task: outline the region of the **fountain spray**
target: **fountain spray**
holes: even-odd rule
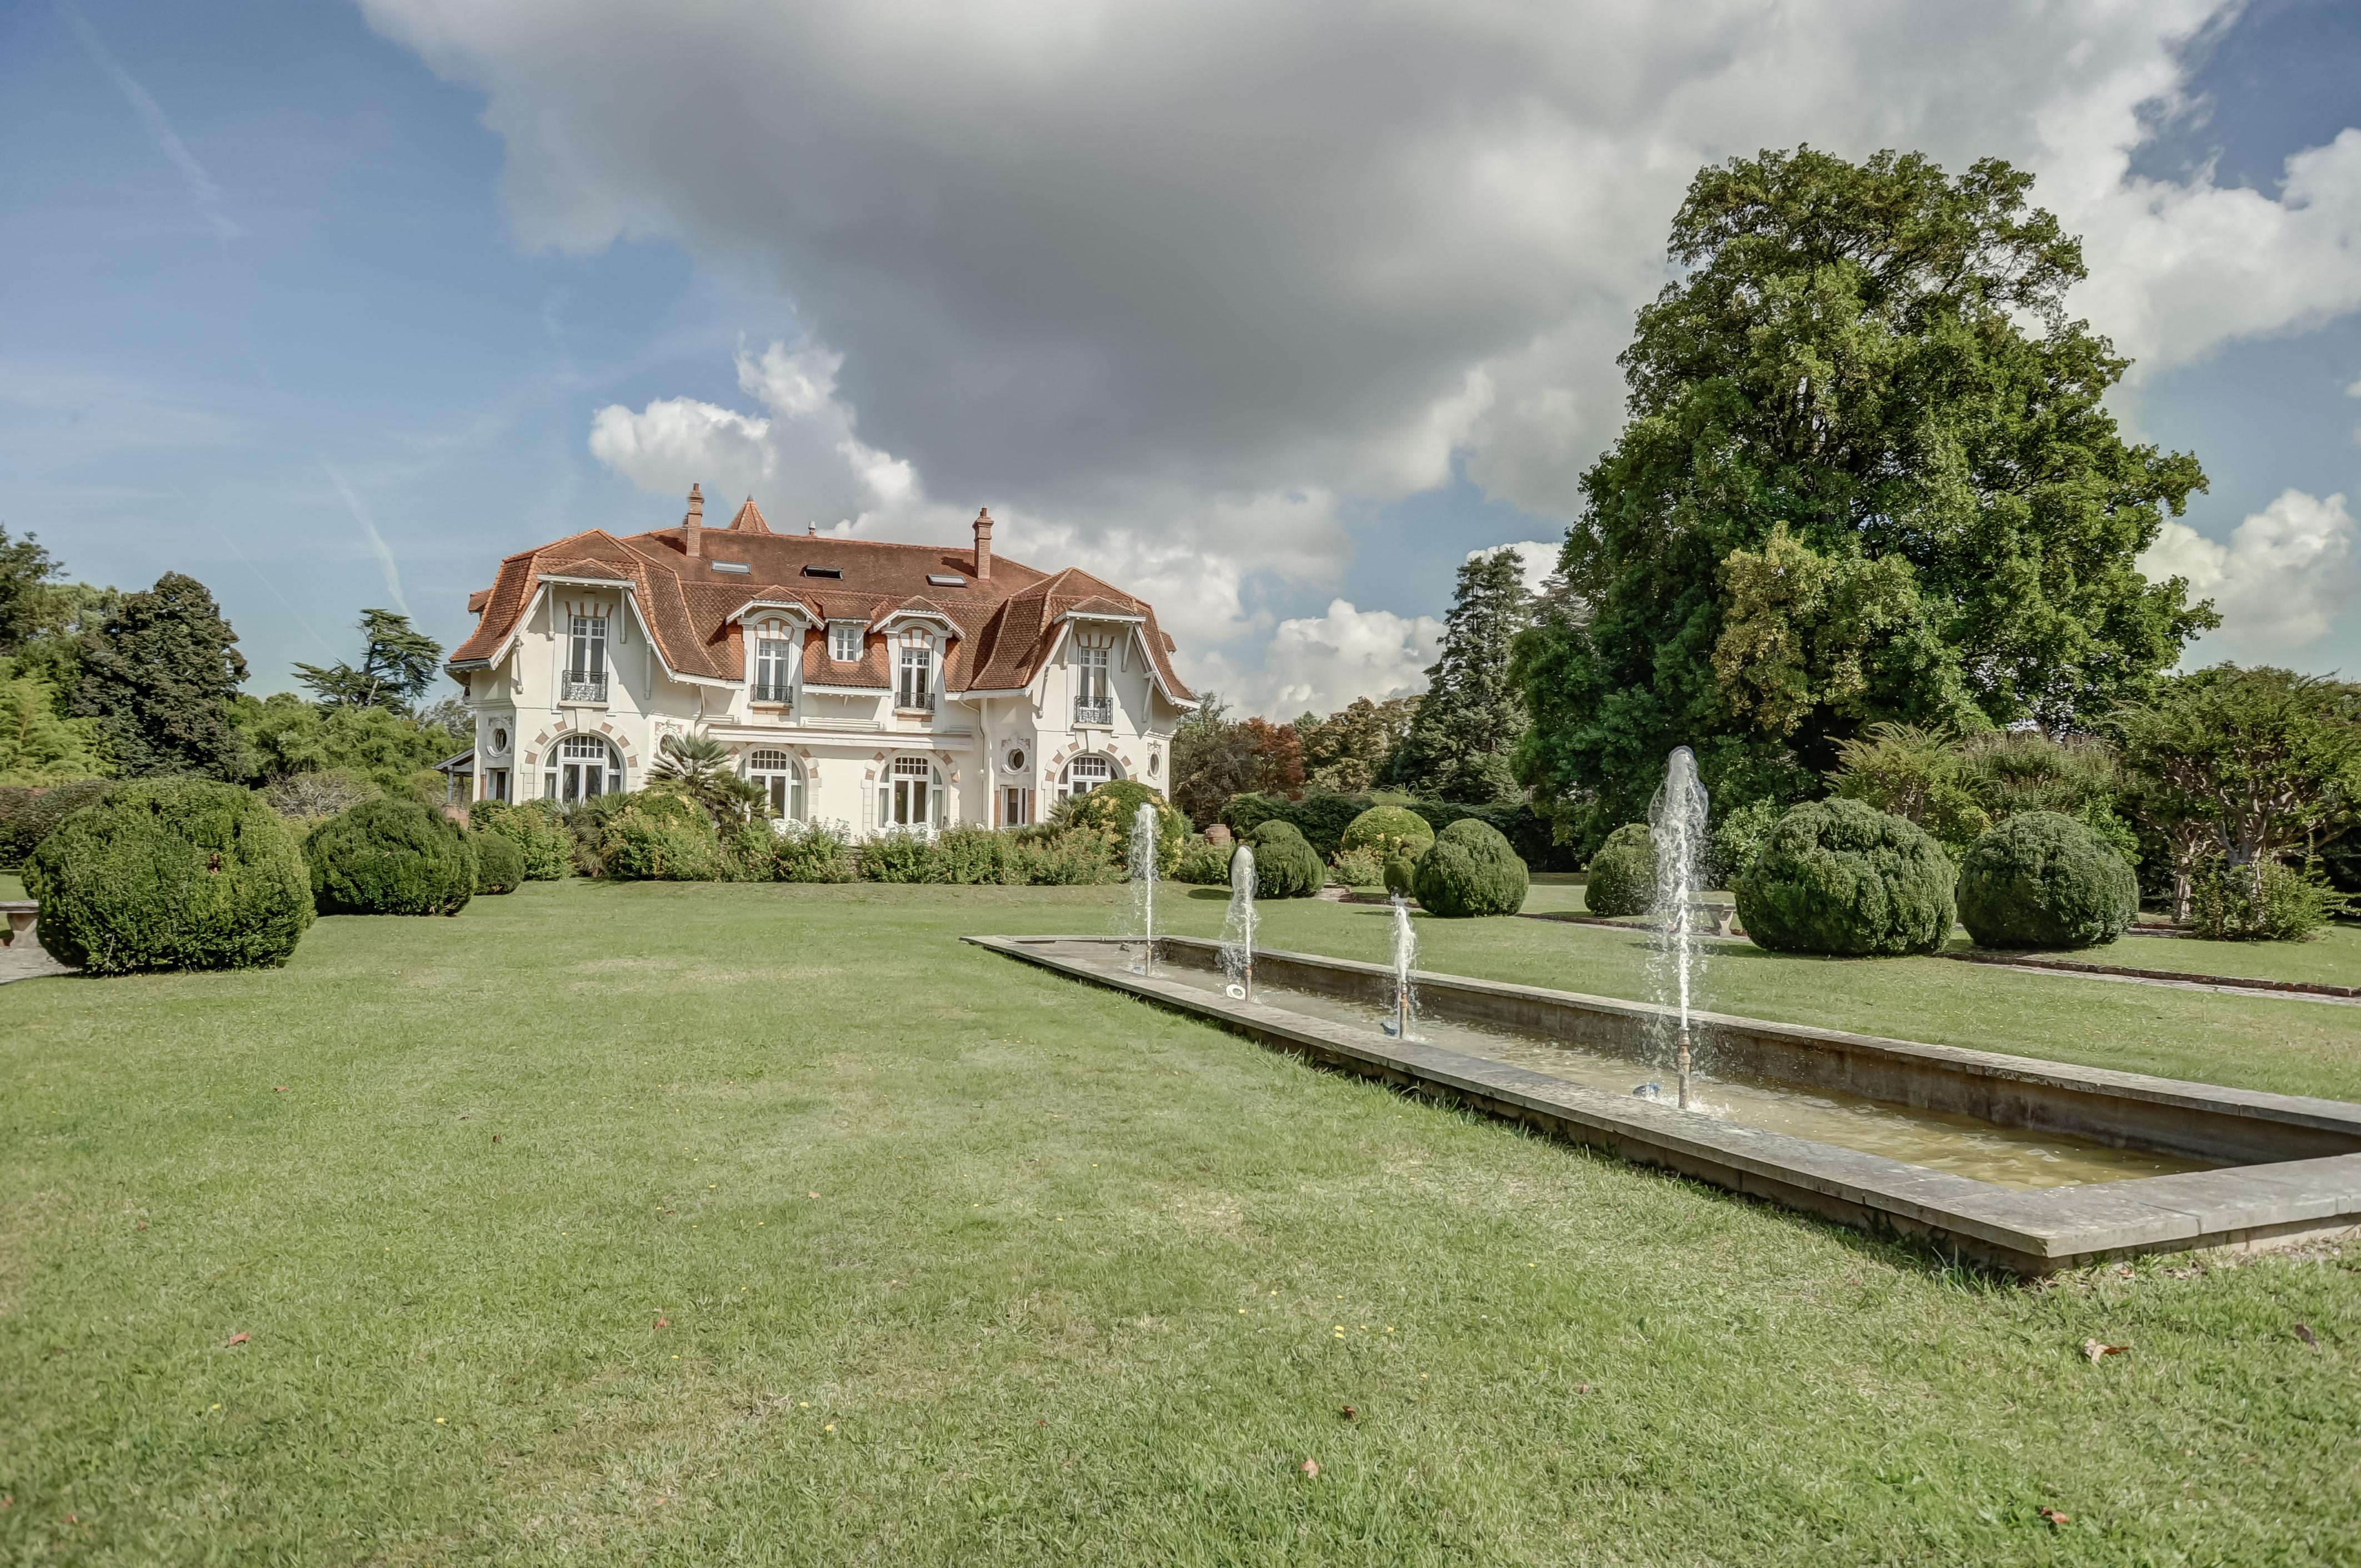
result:
[[[1257,916],[1255,905],[1257,886],[1254,859],[1251,848],[1241,843],[1234,852],[1230,867],[1231,895],[1224,921],[1223,963],[1231,979],[1226,990],[1233,998],[1253,1002],[1253,953]]]
[[[1406,900],[1398,892],[1391,899],[1395,997],[1395,1019],[1387,1028],[1396,1038],[1409,1041],[1412,1006],[1411,974],[1414,966],[1416,939]]]
[[[1652,799],[1649,815],[1656,867],[1654,903],[1661,959],[1659,990],[1661,1001],[1667,979],[1676,987],[1678,1030],[1675,1063],[1678,1077],[1678,1106],[1690,1109],[1692,1068],[1692,993],[1702,961],[1696,931],[1697,882],[1706,842],[1708,797],[1697,776],[1693,752],[1684,745],[1670,753],[1665,779]]]
[[[1140,911],[1144,941],[1141,973],[1152,975],[1156,951],[1154,919],[1155,887],[1158,872],[1158,815],[1152,803],[1141,802],[1135,816],[1130,850],[1130,873]]]

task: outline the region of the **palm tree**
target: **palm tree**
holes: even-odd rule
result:
[[[664,736],[660,745],[660,759],[651,772],[650,787],[670,790],[699,804],[722,824],[745,822],[756,814],[766,812],[767,801],[761,785],[734,773],[734,754],[726,745],[708,736]]]

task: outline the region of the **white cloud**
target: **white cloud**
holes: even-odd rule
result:
[[[401,586],[397,563],[388,544],[355,490],[341,472],[322,458],[321,465],[356,521],[360,526],[379,564],[386,588],[397,609],[407,618],[411,613]]]
[[[2355,522],[2341,494],[2321,499],[2290,488],[2262,511],[2245,518],[2225,543],[2208,539],[2183,522],[2168,521],[2138,565],[2152,581],[2176,576],[2187,578],[2191,598],[2211,598],[2224,619],[2222,628],[2202,639],[2204,659],[2281,654],[2316,642],[2329,632],[2342,612],[2361,595],[2361,549],[2356,549]],[[2193,648],[2185,663],[2202,663]]]
[[[1326,713],[1363,696],[1382,699],[1422,691],[1444,628],[1432,617],[1407,618],[1382,610],[1361,610],[1344,598],[1332,599],[1324,615],[1279,620],[1271,630],[1257,663],[1239,667],[1220,654],[1196,662],[1192,675],[1242,710],[1287,719],[1307,710]]]
[[[1887,147],[1922,149],[1955,171],[1996,154],[2037,173],[2036,198],[2084,240],[2092,277],[2071,303],[2148,368],[2194,362],[2233,338],[2291,331],[2361,305],[2361,129],[2290,158],[2279,192],[2131,178],[2145,106],[2182,101],[2185,42],[2233,0],[1994,0],[1994,4],[1585,0],[1522,6],[1415,0],[1378,7],[1272,7],[1242,0],[870,0],[846,5],[730,0],[653,10],[636,0],[361,0],[371,25],[486,95],[485,120],[507,143],[507,208],[524,244],[582,249],[643,234],[675,237],[708,266],[773,281],[813,339],[740,361],[761,416],[682,400],[599,412],[599,455],[652,488],[684,491],[692,457],[780,498],[774,521],[954,528],[983,502],[1114,558],[1181,562],[1195,620],[1247,638],[1266,625],[1239,609],[1258,577],[1333,595],[1352,546],[1339,516],[1465,475],[1490,496],[1554,520],[1576,509],[1578,478],[1624,417],[1616,354],[1666,274],[1663,242],[1686,185],[1701,163],[1806,141],[1853,158]]]
[[[1470,561],[1488,558],[1504,552],[1513,552],[1519,555],[1523,580],[1529,592],[1538,595],[1555,568],[1565,542],[1530,541],[1501,544],[1470,552],[1466,558]]]

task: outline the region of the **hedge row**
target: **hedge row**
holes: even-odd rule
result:
[[[1521,862],[1533,871],[1573,871],[1579,863],[1571,848],[1554,843],[1551,825],[1523,804],[1506,806],[1421,801],[1366,793],[1311,793],[1297,800],[1254,793],[1233,795],[1223,806],[1219,819],[1242,838],[1266,820],[1279,819],[1291,823],[1323,858],[1334,856],[1354,820],[1376,806],[1394,805],[1418,816],[1436,835],[1454,822],[1473,818],[1481,821],[1505,836]]]

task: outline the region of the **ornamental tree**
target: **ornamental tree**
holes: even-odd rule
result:
[[[432,683],[444,650],[437,641],[412,628],[407,616],[384,609],[366,609],[358,624],[365,644],[359,666],[339,661],[328,666],[295,663],[299,678],[325,707],[382,707],[407,713],[419,700]]]
[[[246,662],[236,647],[236,638],[204,584],[177,572],[164,574],[151,589],[125,594],[82,640],[80,685],[74,701],[76,716],[97,719],[97,739],[119,773],[131,778],[183,774],[231,781],[245,775],[244,751],[226,708],[247,674]]]
[[[1512,641],[1532,620],[1531,596],[1524,586],[1521,561],[1514,551],[1499,550],[1461,565],[1438,662],[1426,672],[1430,684],[1387,767],[1387,782],[1431,799],[1477,804],[1514,801],[1519,795],[1510,758],[1526,725],[1526,715],[1510,680]]]
[[[1668,249],[1684,274],[1642,310],[1625,354],[1631,422],[1582,481],[1585,506],[1562,551],[1558,573],[1589,616],[1547,616],[1521,641],[1517,666],[1533,723],[1518,756],[1518,773],[1590,841],[1642,810],[1674,745],[1691,744],[1719,803],[1809,795],[1845,741],[1880,720],[1971,731],[2036,721],[2052,731],[2088,729],[2115,703],[2146,696],[2191,634],[2218,620],[2179,580],[2148,583],[2135,560],[2205,479],[2194,456],[2125,443],[2102,400],[2129,363],[2063,309],[2067,291],[2085,276],[2080,244],[2029,202],[2032,176],[1992,159],[1954,179],[1922,156],[1881,153],[1858,165],[1804,147],[1700,170],[1674,224]]]

